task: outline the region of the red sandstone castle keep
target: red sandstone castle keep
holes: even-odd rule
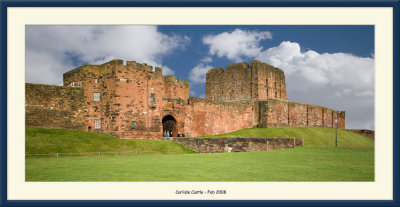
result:
[[[175,137],[178,133],[183,133],[187,136],[198,136],[225,133],[244,128],[261,127],[302,126],[336,128],[345,129],[345,113],[336,111],[325,107],[302,103],[288,101],[286,97],[286,86],[284,73],[282,70],[256,60],[252,61],[250,65],[246,63],[240,63],[220,68],[211,69],[206,76],[206,98],[189,97],[189,82],[180,79],[173,76],[162,76],[162,69],[157,67],[153,70],[152,66],[129,61],[124,65],[122,60],[114,60],[101,65],[84,65],[63,74],[63,86],[57,86],[34,84],[26,84],[26,126],[35,127],[76,129],[80,130],[107,133],[120,138],[145,138],[158,139],[162,137],[164,131],[171,131]]]

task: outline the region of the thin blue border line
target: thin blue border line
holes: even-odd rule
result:
[[[189,204],[192,206],[201,206],[213,204],[221,205],[225,204],[241,206],[245,204],[254,206],[269,205],[273,205],[280,206],[285,205],[316,206],[320,205],[329,206],[392,206],[400,206],[398,189],[400,184],[397,175],[398,171],[399,152],[395,149],[400,149],[400,141],[396,139],[398,133],[397,129],[399,116],[398,110],[395,106],[399,105],[399,98],[398,93],[399,83],[396,83],[396,79],[399,75],[399,55],[400,43],[397,36],[400,35],[399,28],[400,9],[398,0],[382,1],[327,1],[323,2],[307,1],[269,1],[265,2],[251,1],[237,1],[233,2],[223,1],[193,1],[189,2],[175,1],[131,1],[127,2],[117,1],[113,2],[97,1],[60,1],[56,2],[44,1],[23,1],[17,0],[7,1],[0,1],[1,9],[1,18],[0,22],[1,26],[0,41],[1,50],[0,69],[0,94],[1,106],[0,110],[1,156],[1,169],[0,173],[1,179],[1,191],[0,206],[52,206],[56,205],[61,206],[112,206],[142,205],[147,204],[158,205],[185,206]],[[317,7],[322,6],[327,7],[331,6],[340,7],[354,7],[358,6],[367,7],[393,7],[393,36],[394,40],[393,55],[393,113],[393,150],[394,156],[393,171],[394,175],[393,192],[393,201],[327,201],[323,200],[317,201],[219,201],[200,201],[196,200],[186,201],[71,201],[67,200],[47,201],[7,201],[7,161],[6,157],[7,153],[7,64],[7,56],[6,52],[7,48],[7,7],[46,7],[55,6],[95,7],[146,6],[162,6],[167,7],[182,6],[209,6],[240,7],[263,6],[275,7],[279,6],[288,7]]]
[[[114,1],[106,0],[50,0],[0,0],[5,3],[7,7],[65,7],[69,6],[76,7],[392,7],[399,0],[247,0],[249,1],[241,0],[163,0],[118,0]]]
[[[0,62],[0,139],[0,157],[1,155],[0,164],[0,199],[0,206],[4,205],[6,201],[7,197],[7,66],[7,24],[7,9],[5,5],[0,1]]]
[[[400,194],[399,189],[400,185],[399,172],[400,158],[400,141],[398,136],[399,130],[397,127],[399,126],[399,111],[397,106],[400,104],[399,88],[400,84],[395,80],[399,78],[400,70],[400,43],[399,39],[400,31],[400,2],[396,1],[393,6],[393,43],[394,41],[393,50],[393,155],[394,153],[393,160],[393,199],[399,206]]]

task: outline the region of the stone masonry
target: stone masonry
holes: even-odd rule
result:
[[[229,66],[209,70],[206,76],[206,98],[199,98],[189,97],[189,82],[172,76],[162,76],[162,69],[133,61],[128,61],[124,65],[122,60],[113,60],[101,65],[84,65],[65,73],[63,77],[63,86],[55,86],[26,83],[26,126],[33,127],[74,129],[87,131],[107,133],[120,138],[153,139],[161,139],[164,131],[172,131],[172,135],[183,134],[187,137],[201,136],[224,133],[245,128],[262,127],[301,126],[336,128],[345,129],[345,113],[324,107],[310,104],[288,101],[286,97],[286,86],[284,74],[282,70],[256,60],[250,63],[240,63]]]
[[[172,141],[185,146],[195,152],[200,153],[207,153],[230,152],[241,152],[262,151],[279,150],[289,148],[293,148],[297,146],[303,146],[304,144],[303,138],[279,138],[257,137],[200,137],[188,138],[171,137],[169,138],[162,138],[165,140]]]

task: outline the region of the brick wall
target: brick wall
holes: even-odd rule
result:
[[[72,129],[84,130],[84,113],[86,109],[83,103],[83,90],[80,88],[74,88],[58,86],[35,84],[25,83],[25,126],[30,127],[55,128]]]
[[[84,103],[87,109],[85,116],[85,131],[102,132],[108,129],[115,128],[114,122],[110,121],[115,119],[114,107],[112,99],[115,95],[116,91],[116,86],[115,81],[116,73],[115,67],[123,63],[121,62],[123,61],[116,60],[100,65],[84,65],[68,72],[63,75],[64,86],[70,86],[74,83],[80,83],[84,96]],[[100,129],[95,128],[94,120],[100,120]],[[94,101],[94,93],[99,93],[100,101]]]
[[[313,127],[321,127],[323,126],[322,121],[322,115],[323,117],[322,110],[323,112],[322,107],[311,105],[307,105],[308,111],[307,110],[308,117],[307,115],[308,122],[308,126]]]
[[[292,102],[288,102],[288,109],[289,115],[288,125],[291,126],[296,126],[303,127],[307,126],[307,105],[303,103]]]
[[[186,114],[185,129],[185,133],[189,133],[193,136],[200,136],[225,133],[245,128],[253,127],[253,103],[248,101],[226,103],[222,102],[216,102],[204,99],[198,98],[190,98],[190,105],[187,106]]]
[[[253,93],[252,97],[257,100],[274,99],[278,99],[287,100],[286,93],[286,86],[284,73],[281,69],[277,68],[265,63],[255,60],[251,61],[251,66],[253,74],[252,76],[253,80],[252,82],[253,86],[252,93]]]
[[[341,129],[345,129],[345,111],[341,111],[341,112],[337,114],[338,118],[338,128]]]
[[[254,110],[256,115],[255,118],[257,127],[283,127],[287,126],[300,127],[308,126],[311,127],[315,127],[336,128],[336,124],[334,121],[339,114],[338,124],[339,129],[345,129],[345,112],[338,112],[328,108],[320,106],[309,104],[274,99],[270,99],[265,101],[256,101]]]
[[[189,99],[189,82],[180,79],[173,76],[162,76],[162,68],[154,68],[146,64],[140,64],[133,61],[127,61],[125,66],[122,60],[113,60],[101,65],[83,65],[64,74],[64,87],[27,84],[26,99],[27,97],[26,116],[27,126],[71,128],[97,132],[105,132],[121,138],[150,138],[157,139],[161,138],[166,124],[162,121],[169,117],[176,124],[171,130],[175,136],[179,133],[195,136],[224,133],[245,128],[256,127],[301,126],[336,127],[334,120],[338,117],[340,129],[345,127],[345,112],[338,113],[328,108],[313,105],[286,101],[286,90],[285,77],[282,70],[256,60],[251,62],[251,67],[246,63],[242,63],[226,66],[225,71],[220,68],[212,69],[207,73],[206,92],[207,99],[193,98]],[[99,101],[94,99],[95,95],[99,97]],[[95,123],[100,123],[99,129]]]
[[[175,99],[188,100],[189,96],[189,82],[175,77],[176,76],[163,76],[164,87],[165,91],[165,97],[168,98]]]
[[[222,101],[249,99],[251,98],[251,69],[247,63],[233,64],[235,65],[226,66],[224,71],[220,68],[215,69],[211,69],[206,75],[206,98],[211,100]]]
[[[288,126],[288,114],[289,116],[288,106],[287,102],[278,100],[276,99],[269,99],[266,103],[266,111],[265,111],[268,116],[266,116],[267,127],[287,126]]]
[[[206,76],[206,99],[221,101],[228,101],[248,99],[263,100],[270,98],[286,100],[286,86],[284,74],[282,70],[256,60],[251,62],[251,66],[244,62],[232,65],[226,66],[224,71],[222,68],[217,68],[209,70]]]
[[[163,139],[175,142],[185,146],[190,149],[198,153],[207,153],[230,152],[243,152],[260,151],[279,150],[289,148],[293,148],[296,146],[303,146],[303,138],[268,138],[264,137],[260,138],[226,137],[202,137],[188,138],[164,138]]]
[[[64,85],[71,85],[71,83],[80,83],[84,91],[85,104],[88,106],[88,112],[85,116],[86,129],[90,131],[101,132],[106,132],[118,137],[125,138],[158,138],[162,137],[163,126],[162,125],[162,118],[168,115],[172,115],[176,119],[177,125],[174,134],[184,130],[184,112],[189,96],[189,82],[177,78],[173,76],[162,76],[162,69],[156,67],[154,71],[152,66],[145,64],[140,64],[133,61],[127,61],[125,66],[122,60],[114,60],[104,64],[98,65],[82,66],[64,74]],[[95,129],[94,124],[95,120],[100,120],[101,125],[101,129]],[[101,101],[97,102],[93,99],[95,93],[100,93],[100,97]],[[136,128],[132,127],[134,121],[136,124]]]

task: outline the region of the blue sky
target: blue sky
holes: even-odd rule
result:
[[[164,75],[174,75],[185,80],[189,80],[191,87],[191,96],[204,97],[205,91],[205,72],[214,67],[221,67],[240,62],[248,62],[257,59],[283,69],[286,75],[287,95],[290,100],[326,106],[334,109],[346,111],[346,128],[359,128],[374,129],[374,26],[243,26],[239,25],[221,26],[184,26],[26,26],[26,82],[58,85],[62,85],[62,74],[83,64],[101,64],[112,59],[134,60],[163,68]]]

